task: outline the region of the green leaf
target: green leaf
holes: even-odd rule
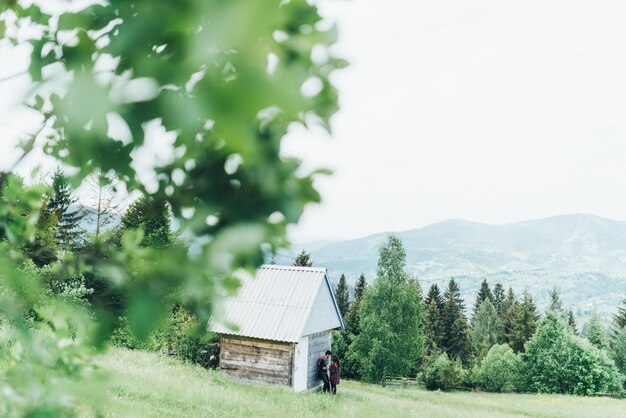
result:
[[[131,298],[127,312],[128,324],[133,334],[140,340],[145,340],[150,334],[162,321],[165,316],[165,311],[161,302],[147,289],[139,289]]]

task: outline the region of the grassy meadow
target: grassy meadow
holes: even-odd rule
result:
[[[622,417],[626,415],[626,401],[607,398],[590,398],[556,395],[526,395],[456,392],[450,393],[430,392],[415,388],[387,388],[343,380],[338,389],[339,395],[333,397],[319,393],[294,394],[288,388],[251,385],[232,381],[216,372],[185,364],[171,358],[144,352],[113,349],[99,360],[99,364],[110,374],[110,387],[103,400],[103,412],[106,417],[287,417],[457,417]]]

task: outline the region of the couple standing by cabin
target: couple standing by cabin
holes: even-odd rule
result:
[[[332,355],[332,351],[328,350],[318,361],[317,365],[319,377],[323,380],[323,393],[331,392],[333,394],[337,394],[337,386],[340,380],[340,365],[338,355]]]

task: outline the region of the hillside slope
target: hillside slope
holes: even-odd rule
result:
[[[346,381],[339,385],[339,394],[335,397],[318,393],[295,394],[287,388],[267,386],[256,386],[230,381],[217,372],[183,364],[173,359],[149,353],[114,349],[100,360],[101,366],[111,374],[110,388],[103,403],[105,417],[277,417],[407,417],[411,416],[430,417],[519,417],[524,416],[547,417],[622,417],[626,401],[604,398],[585,398],[568,396],[429,392],[414,388],[389,388]]]
[[[491,225],[461,220],[451,220],[416,229],[397,233],[404,243],[407,253],[407,270],[427,285],[433,282],[443,284],[451,277],[457,278],[469,304],[473,302],[473,296],[481,280],[486,277],[492,284],[498,281],[519,291],[527,289],[536,297],[540,305],[544,305],[552,286],[560,288],[565,304],[584,316],[596,307],[605,318],[609,317],[626,291],[626,223],[586,214],[575,214],[503,225]],[[370,281],[375,275],[378,248],[389,233],[380,233],[358,239],[330,243],[321,247],[309,248],[305,245],[294,248],[294,252],[303,248],[311,252],[314,265],[327,267],[335,281],[340,273],[345,273],[353,281],[362,271]],[[279,262],[290,263],[292,254],[286,254]]]

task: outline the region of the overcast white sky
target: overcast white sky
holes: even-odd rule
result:
[[[626,1],[600,1],[443,0],[431,1],[387,0],[322,0],[322,14],[339,23],[341,40],[335,50],[352,64],[335,77],[341,93],[341,110],[334,118],[332,139],[318,128],[308,132],[293,130],[286,143],[286,153],[305,157],[307,167],[327,166],[335,170],[334,176],[317,181],[325,202],[307,210],[301,224],[291,231],[296,241],[325,237],[351,238],[381,231],[410,229],[453,217],[491,223],[502,223],[568,213],[582,212],[626,220]],[[20,87],[19,78],[10,83],[0,83],[0,168],[5,168],[11,158],[11,139],[15,137],[15,128],[27,130],[16,116],[11,98]],[[27,54],[0,49],[0,79],[20,66]]]
[[[291,135],[289,146],[314,162],[335,168],[335,176],[318,182],[325,200],[321,206],[309,209],[295,232],[298,236],[354,237],[380,231],[408,229],[451,218],[461,218],[490,223],[501,223],[575,212],[589,213],[626,220],[626,1],[564,1],[449,0],[427,1],[385,0],[359,0],[322,3],[322,10],[340,23],[340,42],[337,48],[353,65],[337,76],[342,107],[334,120],[334,136],[331,140],[318,133]]]

